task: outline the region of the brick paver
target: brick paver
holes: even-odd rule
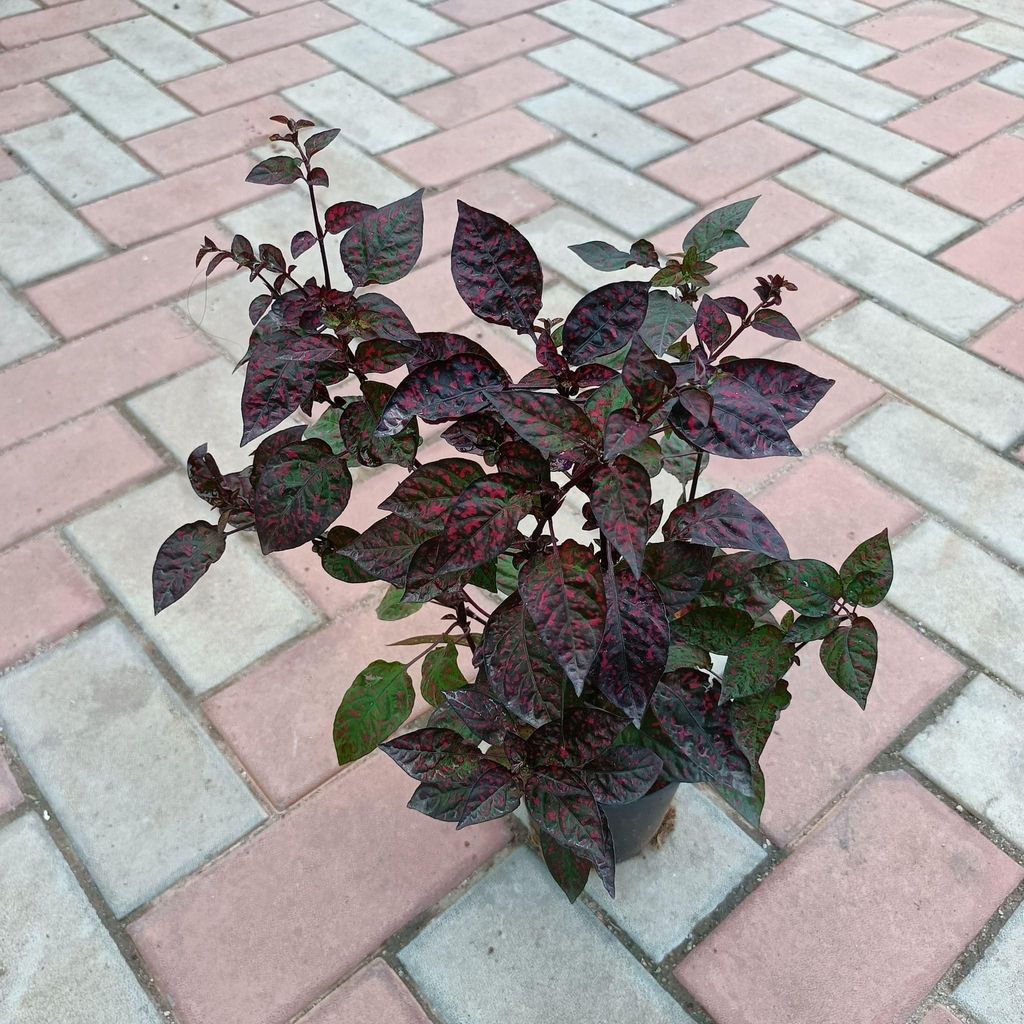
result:
[[[1024,863],[1021,733],[1024,504],[1024,7],[1015,0],[12,0],[0,12],[0,614],[0,1020],[193,1024],[337,1024],[690,1022],[691,1017],[723,1024],[1007,1023],[1023,1014],[1019,974],[1024,918],[998,914]],[[824,404],[792,432],[806,458],[713,463],[709,483],[748,491],[787,537],[794,556],[841,560],[864,535],[890,527],[897,577],[887,605],[872,613],[882,637],[877,684],[865,713],[827,679],[812,649],[790,676],[793,699],[763,755],[768,801],[759,833],[702,790],[680,793],[678,828],[661,851],[621,867],[617,902],[597,890],[571,910],[523,848],[504,859],[505,825],[457,833],[405,810],[410,781],[382,757],[339,772],[330,739],[332,713],[354,674],[393,638],[438,625],[436,611],[394,624],[375,619],[380,587],[336,585],[308,547],[263,559],[244,537],[185,602],[153,618],[149,578],[153,551],[174,526],[202,515],[180,470],[164,472],[205,440],[227,470],[240,467],[237,360],[246,348],[250,286],[224,265],[206,280],[192,260],[203,234],[226,242],[235,231],[285,247],[308,209],[301,185],[268,190],[241,182],[252,162],[281,150],[265,142],[271,113],[313,117],[343,133],[321,157],[337,197],[383,205],[424,185],[426,227],[420,268],[387,288],[420,329],[457,330],[502,356],[519,376],[535,365],[528,344],[469,318],[447,261],[458,198],[516,222],[537,250],[545,270],[544,316],[563,317],[584,291],[633,274],[595,272],[566,247],[593,238],[624,248],[641,235],[670,252],[707,208],[760,194],[744,230],[750,246],[720,253],[714,294],[748,295],[754,274],[781,273],[798,284],[785,309],[805,341],[745,335],[738,354],[793,361],[837,382]],[[345,522],[365,528],[401,474],[363,470]],[[879,770],[904,763],[939,793]],[[987,923],[964,968],[944,973]],[[453,905],[451,890],[496,857]],[[659,496],[675,504],[679,487],[659,479]]]

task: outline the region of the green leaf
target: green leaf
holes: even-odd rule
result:
[[[830,614],[837,600],[842,596],[843,591],[839,573],[825,562],[814,559],[780,560],[757,570],[757,575],[773,595],[789,604],[797,612],[805,615],[818,616]]]
[[[887,528],[878,534],[861,543],[842,564],[839,574],[842,584],[844,597],[853,604],[871,607],[880,603],[885,597],[893,580],[893,564]]]
[[[331,528],[326,535],[326,539],[318,548],[322,566],[329,575],[343,582],[357,584],[371,581],[377,577],[366,572],[349,556],[341,553],[340,549],[360,537],[357,531],[349,527],[340,525]]]
[[[617,271],[632,265],[635,261],[630,253],[621,250],[607,242],[597,240],[568,246],[568,248],[591,267],[601,271]]]
[[[705,260],[719,252],[729,249],[748,246],[737,230],[744,220],[759,197],[752,197],[713,211],[705,216],[689,230],[683,241],[682,249],[686,250],[696,245],[701,259]]]
[[[402,663],[377,660],[373,662],[357,676],[345,694],[334,720],[333,737],[339,765],[343,765],[359,759],[372,751],[407,720],[413,708],[415,693],[406,667]]]
[[[302,166],[299,160],[293,157],[283,156],[273,156],[254,166],[245,179],[247,182],[268,185],[289,184],[299,179],[302,174]]]
[[[672,644],[669,649],[665,672],[672,672],[684,668],[709,669],[713,666],[710,655],[707,651],[689,644]]]
[[[349,230],[341,242],[340,252],[346,271],[354,286],[361,287],[371,283],[388,284],[405,277],[414,267],[422,249],[423,220],[422,189],[409,196],[375,210],[365,212]]]
[[[343,410],[335,406],[331,406],[322,413],[315,423],[307,427],[303,435],[303,440],[318,439],[327,443],[335,455],[342,455],[348,450],[339,428],[339,421]]]
[[[745,698],[771,688],[779,681],[792,664],[794,653],[793,646],[784,642],[782,631],[772,625],[763,625],[756,628],[736,643],[729,654],[722,682],[723,699],[728,700]]]
[[[841,627],[822,641],[819,653],[821,663],[830,677],[864,709],[875,674],[877,659],[877,632],[872,622],[865,617],[859,616],[848,626]]]
[[[420,688],[424,699],[434,707],[440,706],[444,699],[444,692],[463,688],[469,684],[458,665],[458,652],[454,643],[449,639],[444,645],[433,650],[424,657]]]
[[[501,554],[496,560],[496,578],[497,592],[507,596],[514,592],[517,588],[519,572],[514,563],[512,556],[507,554]]]
[[[394,587],[389,588],[376,610],[377,618],[384,621],[396,621],[407,617],[422,609],[422,604],[414,602],[403,602],[404,590]]]
[[[673,642],[680,642],[720,654],[730,654],[742,640],[753,630],[754,620],[748,613],[738,609],[715,607],[693,609],[683,617],[673,621],[671,625]]]
[[[647,313],[640,329],[640,335],[645,344],[659,357],[664,356],[671,345],[689,330],[694,322],[696,315],[693,305],[674,298],[669,292],[655,289],[649,293]]]
[[[832,616],[811,616],[803,615],[794,622],[787,631],[784,639],[789,643],[807,643],[825,638],[836,629],[839,624],[839,620]]]

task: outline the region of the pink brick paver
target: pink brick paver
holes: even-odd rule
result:
[[[975,82],[966,85],[890,122],[888,127],[908,137],[949,154],[957,154],[1024,118],[1024,100],[987,85]]]
[[[389,1024],[430,1024],[429,1019],[395,972],[383,961],[375,960],[361,970],[308,1014],[302,1017],[298,1024],[380,1024],[386,1020]]]
[[[450,330],[476,340],[518,379],[536,366],[531,339],[474,319],[451,281],[449,253],[460,199],[523,227],[543,260],[546,316],[564,316],[596,274],[564,248],[591,238],[629,245],[610,225],[638,219],[629,183],[649,180],[676,196],[648,233],[661,253],[675,251],[698,218],[721,205],[761,195],[741,231],[749,245],[717,253],[711,293],[751,299],[754,276],[779,273],[798,285],[783,307],[804,341],[746,331],[734,355],[795,362],[838,383],[793,434],[803,459],[715,460],[704,484],[744,491],[786,536],[793,558],[822,557],[837,565],[864,537],[889,527],[903,593],[929,585],[901,563],[900,536],[926,515],[918,472],[882,479],[846,458],[846,428],[891,394],[864,367],[847,365],[815,346],[813,328],[864,300],[916,323],[925,309],[949,307],[931,327],[983,361],[1024,379],[1024,57],[1014,51],[1013,0],[568,0],[564,9],[615,25],[623,39],[585,38],[552,22],[549,0],[35,0],[0,20],[0,136],[74,114],[103,136],[110,164],[81,155],[103,198],[71,206],[77,156],[0,148],[0,199],[34,190],[44,203],[55,272],[14,287],[18,251],[40,243],[34,218],[0,219],[0,364],[0,675],[110,617],[123,623],[178,696],[181,710],[258,799],[267,821],[123,921],[96,904],[113,953],[172,1024],[423,1024],[475,1020],[465,991],[445,993],[451,1013],[421,999],[429,979],[407,977],[403,947],[466,888],[489,887],[488,864],[521,834],[506,821],[460,832],[404,808],[414,783],[383,755],[339,769],[331,737],[334,711],[356,673],[373,659],[411,659],[420,649],[386,644],[445,626],[437,608],[394,623],[376,619],[382,584],[345,585],[327,576],[310,544],[254,562],[255,537],[238,537],[197,598],[154,620],[145,595],[150,524],[142,515],[81,547],[78,520],[172,471],[167,450],[181,448],[181,411],[135,399],[244,345],[251,288],[226,264],[207,279],[193,261],[204,234],[226,244],[243,217],[254,242],[288,242],[283,213],[303,196],[242,182],[278,115],[306,116],[285,91],[347,128],[338,70],[358,78],[363,128],[391,150],[369,154],[350,131],[325,155],[333,185],[319,200],[359,199],[381,205],[423,186],[425,226],[419,267],[380,290],[400,302],[418,330]],[[793,697],[762,757],[768,796],[757,844],[784,848],[728,904],[699,911],[715,918],[699,945],[674,951],[649,979],[620,932],[576,908],[630,973],[673,1005],[660,980],[673,970],[700,1005],[642,1019],[749,1024],[958,1024],[950,967],[983,926],[999,927],[998,907],[1023,873],[938,793],[897,772],[907,743],[977,668],[954,653],[1006,644],[973,610],[920,625],[886,604],[869,611],[881,635],[877,680],[865,713],[826,676],[813,644],[788,676]],[[230,599],[222,568],[246,588],[295,605],[301,624],[251,648],[238,621],[215,638],[234,673],[197,698],[178,671],[210,637],[203,610]],[[169,96],[192,116],[127,140],[111,136],[118,98],[58,94],[53,78],[115,59],[138,85],[139,108]],[[26,794],[47,791],[9,732],[0,734],[0,833],[37,810],[14,783],[8,761]],[[971,219],[926,257],[882,245],[874,263],[868,231],[889,235],[901,220],[943,221],[944,210]],[[405,471],[362,468],[340,523],[365,530]],[[318,51],[320,38],[370,24],[395,67],[343,63]],[[596,190],[589,159],[551,169],[550,192],[520,173],[518,160],[570,141],[623,186]],[[856,167],[807,197],[778,180],[783,170],[822,153]],[[209,435],[235,434],[244,370],[218,377]],[[61,1022],[79,997],[49,962],[32,963],[47,978],[45,1019]],[[1005,474],[1024,463],[1024,413],[1008,401],[1004,376]],[[814,238],[840,229],[853,220],[865,255],[854,262]],[[559,129],[525,110],[526,100],[566,86]],[[515,1003],[487,973],[475,984],[509,1024],[525,1024]],[[870,39],[893,50],[859,72],[845,66],[844,41],[854,50]],[[422,463],[452,455],[437,423],[423,428]],[[588,126],[573,103],[582,91],[600,97],[608,124]],[[963,494],[980,516],[1014,518],[1014,503]],[[391,120],[403,108],[427,133],[401,145]],[[977,283],[1006,298],[984,317],[971,313]],[[769,11],[796,46],[761,34],[755,17]],[[894,378],[894,391],[941,411],[939,398]],[[194,47],[152,49],[150,32],[175,33]],[[974,395],[983,382],[950,369],[947,386]],[[937,479],[958,479],[954,452],[932,460]],[[99,249],[62,252],[79,228],[96,238]],[[451,75],[413,89],[428,60]],[[976,332],[940,329],[959,307]],[[516,979],[537,990],[561,983],[557,973]],[[95,1020],[137,1020],[135,1010],[115,1005]],[[662,892],[675,893],[679,863],[665,863]],[[175,521],[216,517],[197,500]],[[998,556],[1003,574],[1024,590],[1020,567]],[[63,850],[66,824],[52,814],[46,827]],[[203,326],[188,323],[177,308],[188,295]],[[552,926],[545,900],[538,895],[535,928]],[[935,339],[937,369],[958,351]],[[216,453],[226,469],[243,465],[230,447]],[[123,709],[91,708],[103,728]],[[907,467],[921,460],[914,437],[905,439]],[[624,18],[633,18],[641,44],[629,46]],[[575,1024],[607,1024],[581,1006]],[[420,698],[406,730],[426,721]],[[649,124],[635,152],[627,133]],[[678,496],[661,477],[667,507]],[[709,875],[713,893],[731,885]]]
[[[1024,875],[1024,870],[904,773],[893,772],[866,779],[801,846],[732,914],[685,958],[675,974],[720,1024],[873,1024],[906,1019]]]
[[[1018,208],[1003,217],[941,253],[939,260],[964,274],[1018,301],[1024,300],[1024,208]]]
[[[231,852],[204,873],[170,893],[128,927],[129,932],[186,1024],[282,1024],[348,973],[392,933],[416,917],[497,852],[509,839],[504,823],[488,823],[463,834],[421,815],[411,815],[404,805],[416,784],[383,755],[378,753],[341,776],[241,848]]]
[[[103,611],[104,603],[99,591],[78,567],[53,534],[44,533],[0,554],[0,577],[4,582],[0,592],[0,619],[5,623],[0,643],[0,667],[4,667],[31,653],[36,646],[59,639]]]

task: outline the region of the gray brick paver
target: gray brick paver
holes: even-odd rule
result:
[[[1007,1024],[1024,1019],[1024,973],[1019,968],[1024,959],[1024,907],[1020,907],[1011,916],[977,965],[955,991],[954,998],[983,1024]]]
[[[767,37],[826,59],[851,70],[864,70],[894,55],[894,50],[799,13],[776,8],[747,20],[744,24]]]

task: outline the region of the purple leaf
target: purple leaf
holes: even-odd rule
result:
[[[311,158],[329,146],[339,134],[340,130],[335,128],[319,131],[307,137],[304,143],[305,152],[307,157]]]
[[[380,504],[380,508],[397,514],[422,527],[436,526],[447,514],[454,500],[471,484],[481,479],[485,474],[479,464],[465,459],[449,458],[427,464],[415,470]]]
[[[564,355],[570,362],[578,365],[619,350],[632,341],[643,324],[648,308],[648,284],[644,282],[618,282],[601,286],[583,297],[568,315],[562,333]]]
[[[483,397],[521,438],[549,457],[570,452],[590,449],[597,450],[600,446],[600,436],[591,421],[581,409],[570,400],[560,395],[552,395],[522,391],[490,391]]]
[[[757,311],[751,325],[754,329],[774,337],[786,340],[795,341],[800,340],[800,335],[786,316],[776,309],[766,308]]]
[[[333,205],[326,210],[324,216],[325,229],[328,233],[339,234],[359,221],[362,216],[377,209],[375,206],[355,201],[344,201]]]
[[[793,364],[765,359],[742,359],[731,362],[728,366],[729,373],[765,398],[777,412],[788,429],[804,419],[834,384],[834,380],[822,378]]]
[[[645,574],[656,586],[669,612],[674,614],[689,605],[701,590],[712,562],[713,549],[707,546],[670,540],[661,543],[649,544],[646,549],[643,568]]]
[[[613,411],[606,419],[604,431],[604,454],[606,459],[613,459],[636,448],[648,438],[650,430],[650,424],[646,422],[638,422],[634,413],[627,409]]]
[[[399,280],[412,270],[421,252],[423,227],[422,189],[409,196],[376,210],[365,211],[347,233],[341,243],[340,252],[346,271],[354,286],[361,287],[371,283],[386,284]]]
[[[492,745],[501,743],[512,722],[504,708],[480,688],[474,686],[455,689],[446,695],[446,704],[476,737]]]
[[[887,528],[858,545],[842,564],[840,574],[844,597],[853,604],[869,607],[879,604],[886,596],[893,580],[894,570]]]
[[[636,577],[640,576],[648,534],[648,513],[652,499],[651,481],[646,470],[636,462],[625,456],[620,456],[610,464],[600,466],[593,475],[589,491],[591,507],[597,524],[612,546],[625,560]]]
[[[588,765],[584,774],[588,786],[598,803],[606,805],[630,803],[645,795],[657,779],[662,767],[662,759],[653,751],[638,747],[624,745],[611,748],[608,752]]]
[[[512,812],[519,806],[520,800],[515,778],[507,769],[496,763],[484,760],[484,764],[488,766],[475,780],[470,787],[463,806],[457,829],[502,817]]]
[[[225,537],[216,525],[201,520],[178,527],[163,543],[157,553],[152,574],[152,585],[155,615],[175,602],[188,592],[225,550]]]
[[[673,298],[669,292],[654,288],[649,293],[647,313],[640,329],[640,335],[645,344],[658,356],[663,356],[671,345],[685,334],[694,323],[696,313],[692,305]]]
[[[274,156],[263,161],[252,168],[245,180],[248,182],[266,185],[289,184],[299,179],[302,175],[302,165],[297,158],[285,156]]]
[[[671,514],[664,528],[664,534],[668,540],[685,540],[699,544],[760,552],[772,558],[788,559],[789,555],[785,541],[763,513],[735,490],[721,489],[680,505]]]
[[[709,357],[713,357],[717,352],[730,338],[732,330],[728,315],[715,301],[705,294],[702,298],[696,314],[694,325],[696,336]]]
[[[864,709],[874,678],[877,661],[877,631],[872,622],[864,616],[858,616],[848,625],[842,626],[822,640],[819,652],[820,662],[830,677]]]
[[[442,526],[438,522],[432,530],[420,527],[394,514],[390,514],[372,525],[360,536],[343,547],[341,553],[350,558],[364,571],[377,579],[384,580],[397,587],[404,587],[405,582],[411,560],[419,547],[434,536]]]
[[[458,204],[459,216],[452,247],[451,262],[452,274],[457,290],[472,312],[481,319],[513,328],[518,334],[530,334],[541,309],[543,278],[540,262],[526,238],[514,227],[495,215],[477,209],[459,200]]]
[[[318,243],[316,237],[311,231],[304,230],[295,234],[292,239],[290,245],[290,252],[293,259],[297,259],[306,251]]]

